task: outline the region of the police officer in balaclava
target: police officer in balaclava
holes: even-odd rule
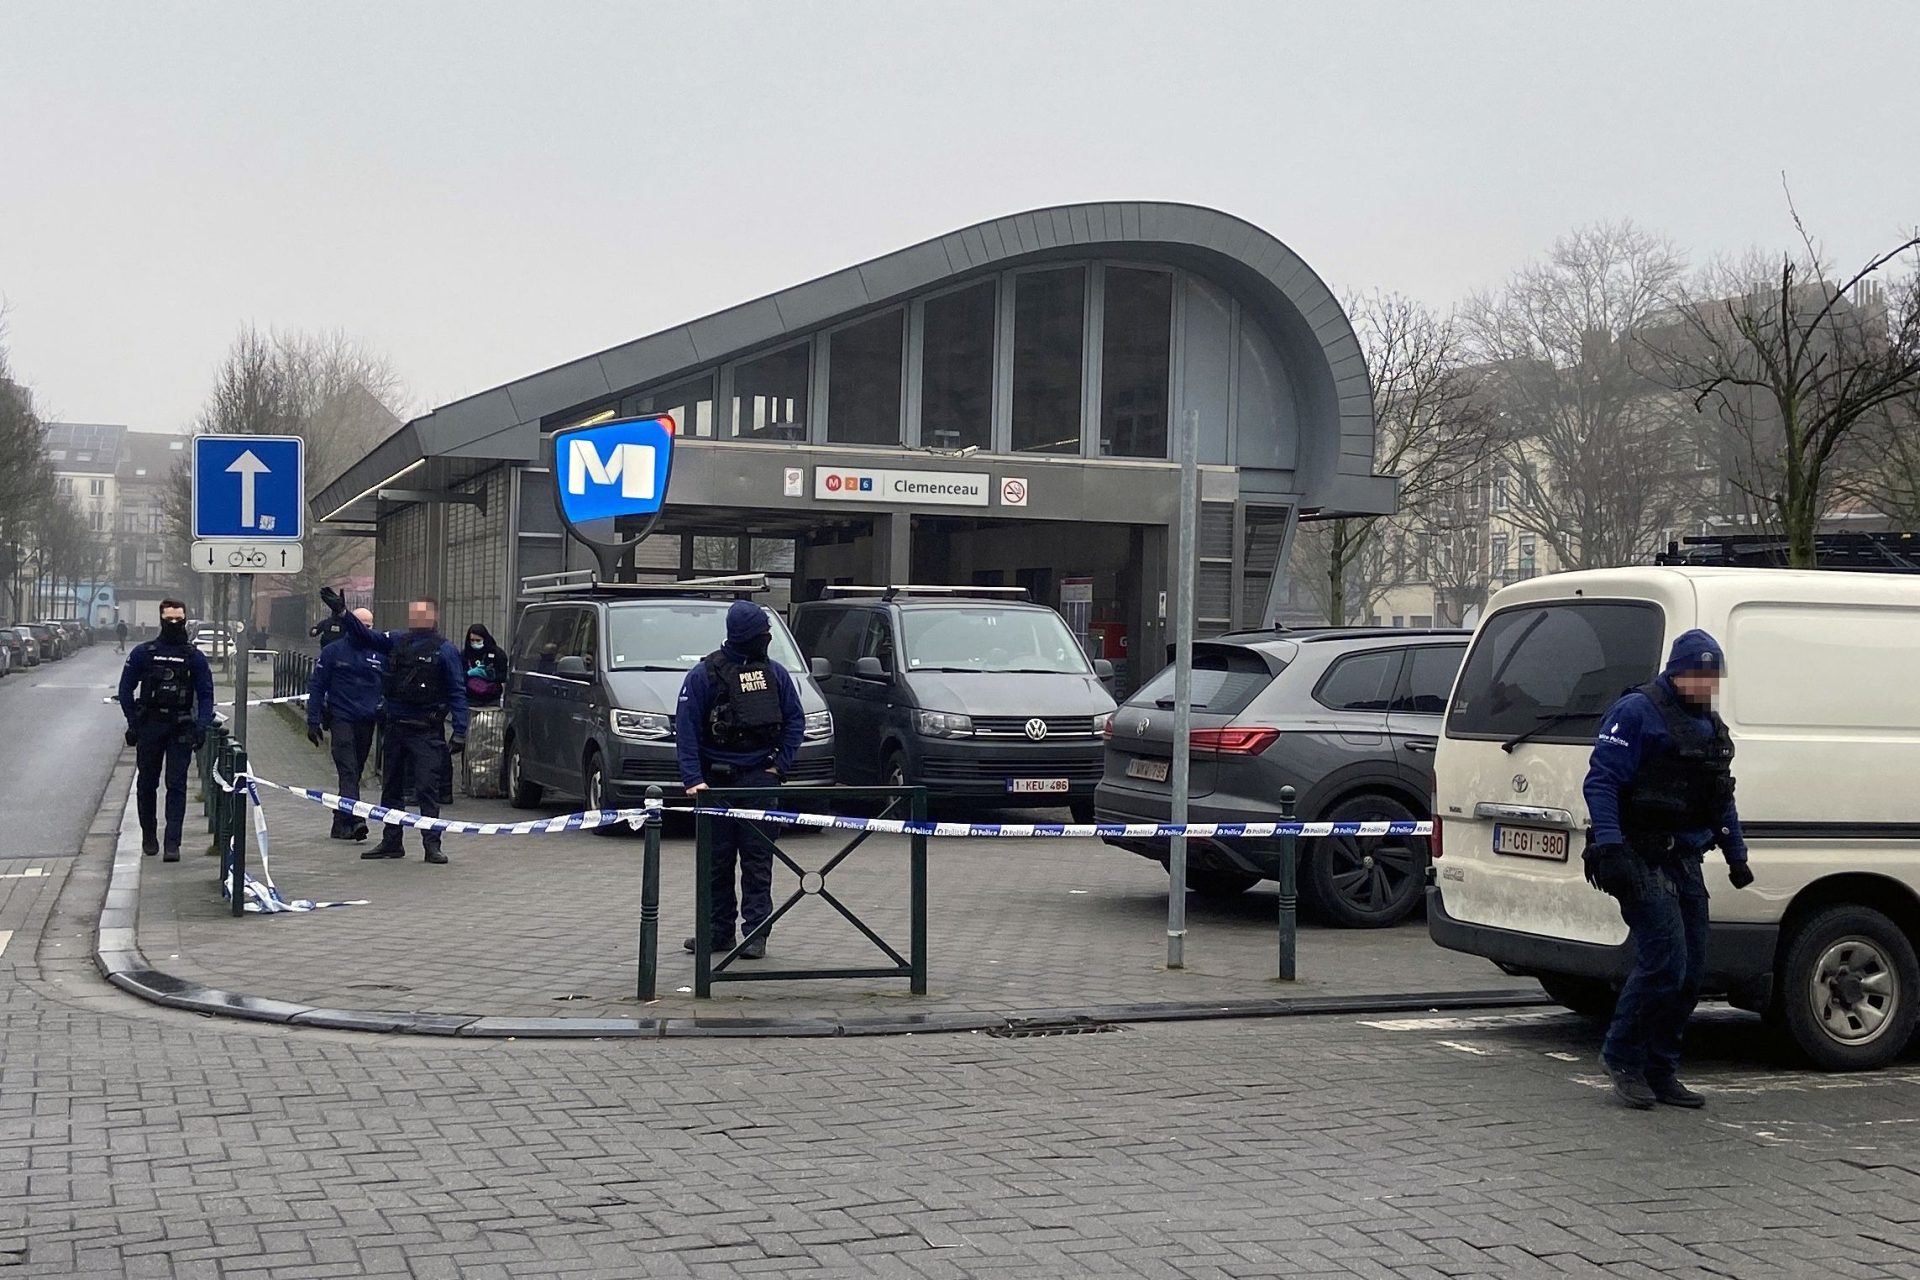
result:
[[[158,638],[136,645],[127,658],[118,688],[118,700],[127,719],[125,742],[136,749],[136,804],[144,854],[152,855],[164,849],[164,861],[178,862],[186,804],[186,786],[190,762],[212,723],[214,712],[213,676],[206,658],[191,642],[186,625],[186,609],[182,601],[162,600]],[[165,833],[157,831],[157,788],[163,772],[166,786]]]
[[[687,673],[677,704],[676,743],[680,771],[688,796],[697,796],[709,787],[778,787],[789,770],[804,735],[804,713],[792,675],[769,655],[772,622],[763,606],[739,599],[728,608],[725,643]],[[735,861],[739,863],[739,922],[748,936],[740,955],[754,960],[765,957],[769,933],[759,930],[771,913],[772,851],[742,830],[744,823],[723,819],[714,823],[710,886],[710,940],[714,952],[733,950],[736,924]],[[694,952],[698,939],[688,938],[684,949]]]

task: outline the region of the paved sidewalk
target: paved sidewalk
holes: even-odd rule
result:
[[[645,1005],[635,997],[641,840],[578,833],[522,837],[447,837],[450,866],[427,866],[412,832],[406,861],[361,861],[358,846],[326,839],[328,812],[304,799],[265,791],[273,875],[287,897],[370,902],[295,916],[232,918],[219,894],[214,860],[191,855],[175,866],[147,860],[140,889],[138,944],[155,970],[226,990],[322,1007],[521,1017],[868,1019],[898,1014],[1002,1014],[1160,1003],[1203,1004],[1314,997],[1495,990],[1537,994],[1537,986],[1430,944],[1423,922],[1384,932],[1302,928],[1297,983],[1275,981],[1274,894],[1268,888],[1226,905],[1191,899],[1186,970],[1164,969],[1165,873],[1153,864],[1093,840],[936,840],[930,844],[930,994],[913,998],[904,979],[726,985],[704,1002],[691,996],[692,960],[679,946],[692,929],[692,842],[686,825],[671,823],[663,856],[659,1000]],[[830,877],[834,891],[904,955],[908,940],[906,840],[875,836]],[[768,965],[871,965],[884,959],[825,903],[811,897],[780,922]],[[300,785],[332,785],[328,757],[305,742],[292,709],[253,710],[252,765],[261,776]],[[783,840],[796,862],[815,868],[841,846],[843,833]],[[446,813],[478,822],[530,817],[499,802],[462,799]],[[776,869],[775,904],[796,887],[790,871]]]

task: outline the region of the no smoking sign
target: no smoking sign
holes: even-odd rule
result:
[[[1005,506],[1018,507],[1026,507],[1028,498],[1028,481],[1023,478],[1006,478],[1001,481],[1000,490],[1001,504]]]

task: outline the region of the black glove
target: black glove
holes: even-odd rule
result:
[[[466,745],[466,741],[464,737],[456,735],[451,738],[448,744],[448,749],[451,755],[459,755],[464,752]]]
[[[198,751],[204,747],[207,737],[207,731],[197,726],[190,731],[189,743],[194,751]]]
[[[124,735],[124,740],[127,746],[137,746],[138,736],[138,730],[134,727],[130,725],[126,729]]]
[[[337,615],[344,613],[346,609],[346,603],[343,595],[336,589],[330,586],[322,586],[318,592],[320,600],[328,607],[332,614]]]
[[[1588,844],[1583,856],[1585,878],[1590,885],[1617,898],[1623,898],[1631,894],[1633,883],[1633,854],[1626,845],[1619,843]]]
[[[307,736],[309,743],[316,747],[323,745],[324,737],[321,729],[317,726],[310,725],[307,730]]]
[[[1745,889],[1754,883],[1755,877],[1748,863],[1744,860],[1730,863],[1728,867],[1728,873],[1731,884],[1736,889]]]

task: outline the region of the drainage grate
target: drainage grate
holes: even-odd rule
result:
[[[1015,1039],[1081,1035],[1124,1031],[1125,1027],[1120,1024],[1084,1018],[1066,1020],[1017,1020],[1004,1027],[990,1029],[985,1033],[992,1038]]]

